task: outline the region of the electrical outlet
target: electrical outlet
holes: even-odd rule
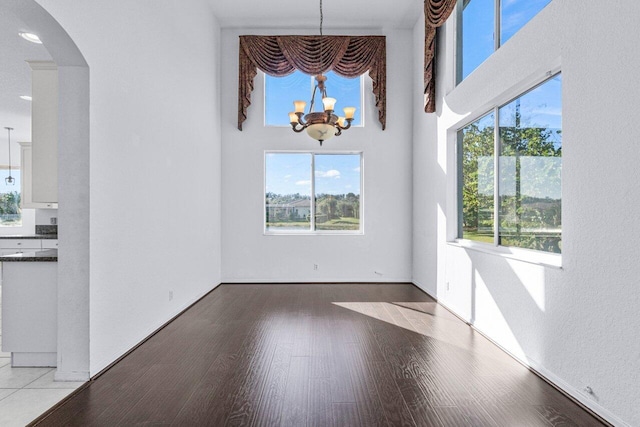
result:
[[[319,267],[317,263],[316,265],[314,262],[313,266],[313,270],[316,271],[317,271]]]
[[[169,300],[170,302],[173,298],[173,292],[171,289],[169,292]]]
[[[53,217],[51,218],[50,219],[50,224],[52,225],[56,225],[57,223],[57,217]]]

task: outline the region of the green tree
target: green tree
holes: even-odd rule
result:
[[[494,140],[494,126],[487,126],[481,129],[477,121],[462,130],[462,173],[463,177],[462,194],[462,225],[464,230],[477,232],[479,228],[484,227],[492,228],[493,206],[493,164]]]
[[[12,192],[4,193],[0,194],[0,218],[3,223],[19,222],[21,219],[21,210],[20,205],[21,197],[20,192],[14,191]]]

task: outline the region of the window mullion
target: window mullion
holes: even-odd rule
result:
[[[315,153],[311,153],[311,180],[310,178],[311,184],[311,192],[310,209],[310,213],[311,217],[310,220],[311,232],[316,232],[315,223],[315,207],[316,209],[315,203],[316,199],[315,190]]]
[[[494,111],[495,122],[494,123],[494,216],[494,245],[499,247],[500,243],[499,229],[500,219],[499,215],[500,199],[500,145],[499,114],[499,108],[495,106]]]
[[[500,46],[501,13],[501,0],[495,0],[494,7],[494,52],[498,50]]]

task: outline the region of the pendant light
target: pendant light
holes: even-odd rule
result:
[[[11,143],[10,139],[11,131],[14,129],[10,127],[5,127],[6,130],[7,128],[8,136],[8,140],[9,168],[9,173],[8,177],[5,178],[5,181],[6,185],[15,185],[15,180],[16,179],[11,176],[12,169],[11,168],[11,149],[10,151]]]

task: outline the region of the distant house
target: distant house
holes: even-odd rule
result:
[[[310,217],[311,209],[311,201],[308,199],[301,199],[289,203],[277,204],[268,204],[266,214],[270,221],[281,219],[282,220],[302,220]]]

